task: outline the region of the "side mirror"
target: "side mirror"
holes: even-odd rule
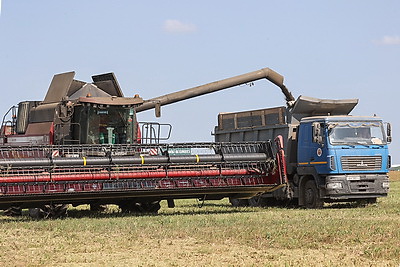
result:
[[[389,144],[392,140],[391,131],[391,124],[389,123],[387,123],[387,141]]]
[[[323,142],[322,135],[321,124],[319,122],[315,122],[312,124],[313,132],[313,142],[315,142],[319,144],[322,144]]]

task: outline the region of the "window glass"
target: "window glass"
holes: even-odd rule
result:
[[[331,123],[328,125],[329,139],[330,143],[334,145],[338,145],[347,144],[351,145],[358,144],[370,145],[371,144],[386,144],[382,123],[378,122],[353,122],[345,123],[339,122],[337,123]]]
[[[121,144],[132,143],[134,139],[134,113],[132,109],[128,108],[118,107],[113,106],[105,108],[98,108],[90,107],[88,114],[88,130],[87,143],[100,144]],[[82,139],[85,140],[84,136]]]

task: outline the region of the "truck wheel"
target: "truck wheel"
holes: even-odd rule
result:
[[[229,200],[232,205],[232,206],[237,207],[244,207],[249,206],[249,200],[245,199],[241,199],[229,198]]]
[[[323,206],[323,201],[319,196],[319,192],[315,183],[314,180],[310,180],[306,182],[304,189],[304,204],[305,208],[310,209],[315,209],[322,208]]]

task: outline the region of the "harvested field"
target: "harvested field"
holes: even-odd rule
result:
[[[400,258],[400,172],[392,172],[390,176],[391,180],[391,191],[389,197],[379,199],[377,204],[360,207],[351,204],[329,205],[319,210],[306,210],[294,208],[232,208],[227,200],[206,202],[202,208],[197,200],[186,200],[176,201],[176,208],[169,210],[164,202],[158,216],[139,216],[119,214],[116,207],[112,207],[105,213],[90,212],[85,206],[70,210],[68,219],[33,221],[27,215],[15,219],[0,215],[0,260],[3,266],[34,266],[38,265],[57,266],[105,265],[116,266],[286,266],[399,266]]]

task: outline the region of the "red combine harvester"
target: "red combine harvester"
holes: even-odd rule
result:
[[[232,143],[196,143],[162,144],[161,129],[166,129],[169,137],[171,129],[169,125],[153,123],[138,124],[136,117],[137,112],[154,108],[159,117],[161,106],[264,78],[279,86],[289,102],[294,100],[283,84],[283,77],[268,68],[145,101],[138,96],[125,98],[113,73],[94,76],[92,84],[74,80],[74,72],[59,74],[54,76],[44,101],[25,101],[10,109],[3,119],[0,142],[0,208],[8,215],[20,215],[23,208],[29,208],[30,215],[36,218],[65,216],[68,205],[90,204],[92,209],[101,209],[102,205],[116,204],[125,212],[158,212],[161,200],[167,200],[169,208],[174,206],[174,199],[195,198],[205,200],[221,199],[227,197],[234,199],[247,199],[285,186],[287,182],[282,138],[277,138],[274,146],[273,141]]]

